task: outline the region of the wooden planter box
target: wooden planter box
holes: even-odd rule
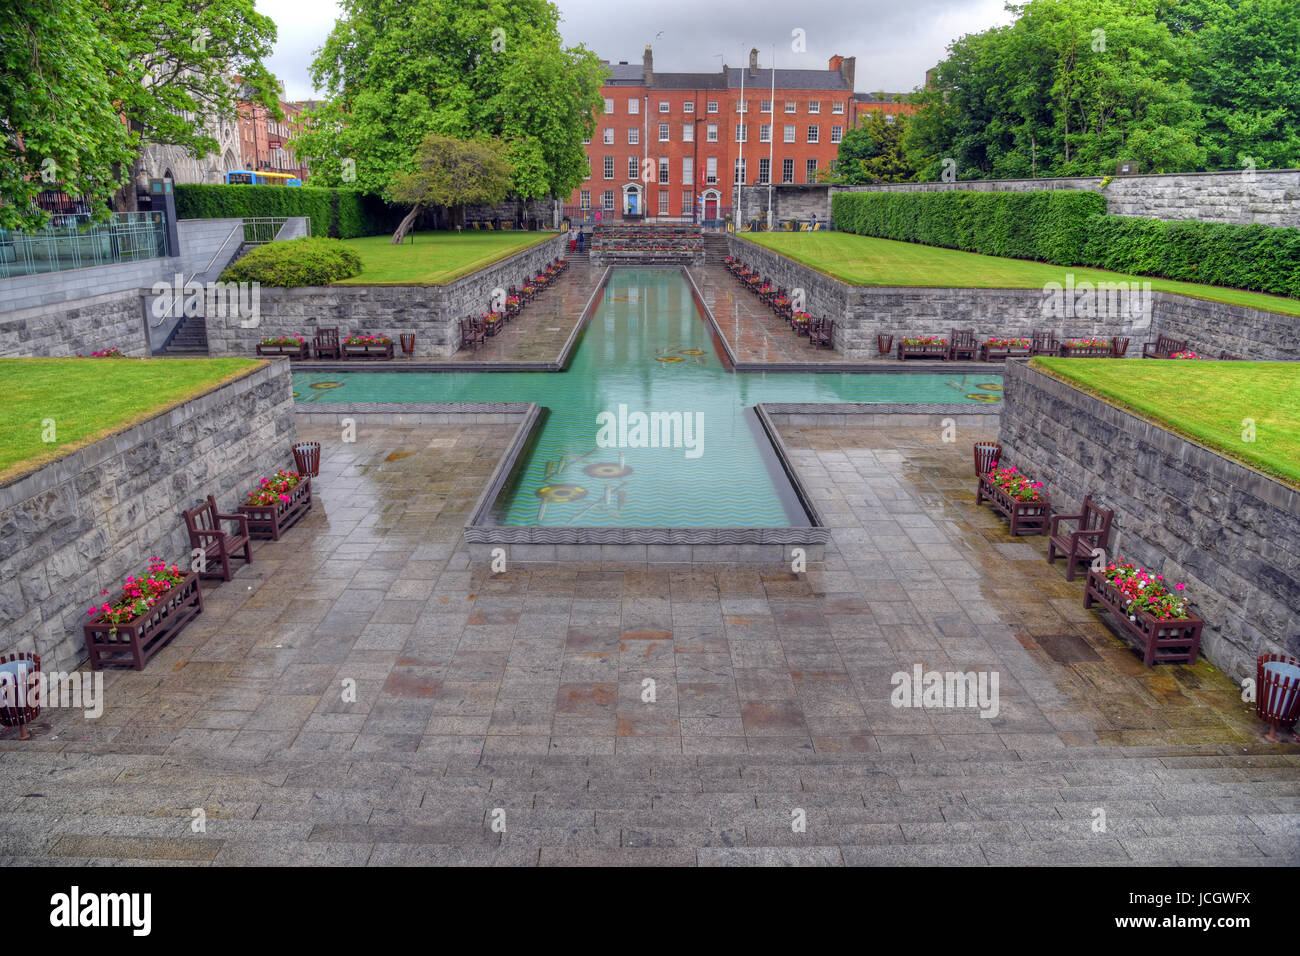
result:
[[[1063,344],[1060,348],[1060,357],[1087,357],[1110,358],[1113,353],[1113,345],[1095,346],[1079,346],[1073,347]]]
[[[1010,533],[1014,536],[1025,534],[1047,534],[1051,515],[1050,497],[1045,495],[1041,500],[1036,502],[1022,501],[1008,496],[1001,488],[990,481],[988,475],[981,475],[978,481],[976,505],[988,499],[998,511],[1010,521]]]
[[[286,345],[277,345],[257,344],[256,351],[257,356],[286,356],[292,359],[310,359],[310,345],[305,342],[300,344]]]
[[[1159,621],[1144,610],[1131,615],[1122,602],[1122,595],[1107,582],[1104,573],[1089,569],[1084,598],[1084,608],[1091,608],[1096,601],[1111,613],[1123,634],[1133,640],[1143,652],[1144,664],[1149,667],[1156,663],[1173,663],[1194,664],[1199,653],[1199,646],[1204,620],[1195,615],[1171,621]]]
[[[897,347],[897,357],[900,361],[910,358],[935,359],[947,360],[948,348],[947,344],[908,345],[900,342]]]
[[[272,505],[254,505],[244,504],[237,507],[237,512],[246,516],[249,536],[260,539],[279,540],[280,534],[299,520],[312,506],[312,494],[310,477],[304,475],[290,493],[290,501],[277,503]]]
[[[170,597],[158,603],[145,614],[123,624],[99,623],[83,623],[83,632],[92,670],[98,670],[106,666],[122,666],[142,670],[149,659],[166,645],[192,618],[204,609],[198,574],[190,570],[180,585],[169,592]]]
[[[990,346],[986,344],[980,344],[980,356],[982,360],[987,362],[1000,361],[1015,357],[1029,357],[1031,353],[1031,347],[1006,347]]]
[[[342,345],[342,355],[344,359],[392,359],[394,354],[392,341],[384,344],[364,344]]]

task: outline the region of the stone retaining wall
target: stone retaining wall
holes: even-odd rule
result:
[[[140,288],[124,292],[118,291],[80,299],[56,306],[43,305],[9,312],[0,312],[0,357],[71,357],[115,347],[130,356],[147,356],[144,307]]]
[[[1090,492],[1099,505],[1116,511],[1110,556],[1119,555],[1187,585],[1206,624],[1202,653],[1234,680],[1254,676],[1256,655],[1274,650],[1300,656],[1300,492],[1016,361],[1005,366],[1001,428],[1002,460],[1046,483],[1057,511],[1070,512]]]
[[[396,348],[400,332],[416,333],[415,356],[446,357],[456,353],[460,342],[459,321],[467,315],[486,312],[493,290],[521,284],[524,278],[534,276],[545,264],[564,255],[564,235],[557,235],[510,257],[443,286],[339,286],[260,290],[260,320],[256,328],[241,328],[239,318],[207,318],[208,347],[211,355],[253,355],[260,339],[296,333],[310,339],[320,327],[339,327],[340,336],[364,332],[389,334]]]
[[[231,513],[258,478],[294,464],[290,448],[296,437],[289,363],[280,359],[144,422],[96,442],[0,487],[0,652],[35,650],[47,670],[71,668],[86,658],[81,626],[88,608],[106,589],[116,596],[126,575],[144,570],[151,555],[186,564],[190,545],[180,513],[213,493],[222,512]]]

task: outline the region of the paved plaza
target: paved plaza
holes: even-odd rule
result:
[[[946,445],[935,428],[783,428],[794,462],[834,531],[824,564],[799,574],[777,567],[518,566],[498,575],[470,565],[460,529],[516,426],[361,426],[356,444],[340,444],[335,429],[300,426],[300,437],[324,444],[317,508],[279,542],[262,542],[230,583],[205,583],[206,611],[141,672],[106,672],[106,709],[97,721],[47,707],[30,742],[0,739],[0,853],[9,863],[676,864],[1300,863],[1300,747],[1266,744],[1252,708],[1209,663],[1149,669],[1082,604],[1082,584],[1045,563],[1043,538],[1010,540],[1000,519],[974,502],[969,433]],[[891,706],[892,674],[922,670],[998,672],[1000,712]]]

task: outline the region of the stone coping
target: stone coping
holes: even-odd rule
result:
[[[141,421],[123,427],[33,469],[0,482],[0,511],[29,498],[44,488],[69,480],[86,471],[102,466],[105,461],[129,449],[177,430],[187,421],[207,411],[224,400],[222,394],[228,390],[247,391],[272,378],[275,371],[270,361],[262,361],[231,379],[158,412]]]
[[[1111,404],[1104,399],[1024,363],[1022,375],[1032,380],[1033,386],[1077,408],[1081,415],[1092,417],[1128,434],[1153,447],[1159,454],[1186,461],[1193,460],[1196,467],[1240,490],[1244,491],[1271,505],[1292,513],[1300,514],[1300,492],[1281,481],[1137,414]]]

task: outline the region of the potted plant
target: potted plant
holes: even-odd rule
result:
[[[904,337],[899,343],[897,350],[897,356],[899,360],[916,357],[921,358],[937,358],[946,359],[948,352],[948,340],[942,337],[928,336]]]
[[[1050,498],[1041,481],[1036,482],[1019,472],[1015,466],[1000,469],[997,462],[991,462],[989,471],[978,479],[976,505],[986,499],[1009,520],[1011,535],[1046,533],[1051,514]]]
[[[160,557],[151,557],[147,571],[127,577],[118,598],[88,609],[89,621],[83,624],[83,633],[92,669],[97,670],[106,665],[126,665],[138,670],[197,614],[203,611],[203,603],[198,574],[192,570],[181,570],[175,563],[169,567]],[[100,593],[106,597],[109,593],[106,589]]]
[[[1079,338],[1068,340],[1061,345],[1059,354],[1063,357],[1111,357],[1113,353],[1113,343],[1108,340],[1097,338]]]
[[[1031,340],[1026,338],[1009,338],[993,337],[980,344],[980,353],[982,360],[987,361],[1003,360],[1010,357],[1026,357],[1030,355],[1031,349]]]
[[[1190,350],[1182,350],[1170,354],[1169,359],[1196,360],[1207,360],[1209,357],[1201,355]]]
[[[281,532],[289,527],[311,509],[312,502],[311,478],[295,472],[279,469],[275,476],[261,479],[257,488],[249,492],[247,500],[237,508],[238,512],[246,516],[248,532],[251,537],[278,540]]]
[[[306,339],[299,335],[287,335],[276,337],[263,338],[256,347],[256,354],[260,356],[268,355],[287,356],[291,359],[306,359],[310,357],[310,347]]]
[[[127,358],[117,347],[112,347],[107,349],[94,351],[89,357],[100,358]],[[86,357],[84,356],[78,355],[78,357]]]
[[[1118,557],[1103,569],[1089,569],[1083,607],[1090,608],[1098,602],[1109,612],[1124,634],[1134,639],[1142,649],[1146,667],[1158,663],[1195,663],[1204,621],[1191,611],[1191,603],[1184,583],[1176,583],[1170,588],[1163,576]]]
[[[393,346],[391,338],[383,335],[366,333],[356,333],[345,338],[342,343],[343,358],[362,358],[391,359],[393,355]]]
[[[792,327],[799,335],[806,335],[812,318],[809,312],[803,311],[793,311],[791,318]]]
[[[481,313],[480,318],[487,336],[493,336],[497,334],[502,326],[502,313],[496,311],[488,313]]]

